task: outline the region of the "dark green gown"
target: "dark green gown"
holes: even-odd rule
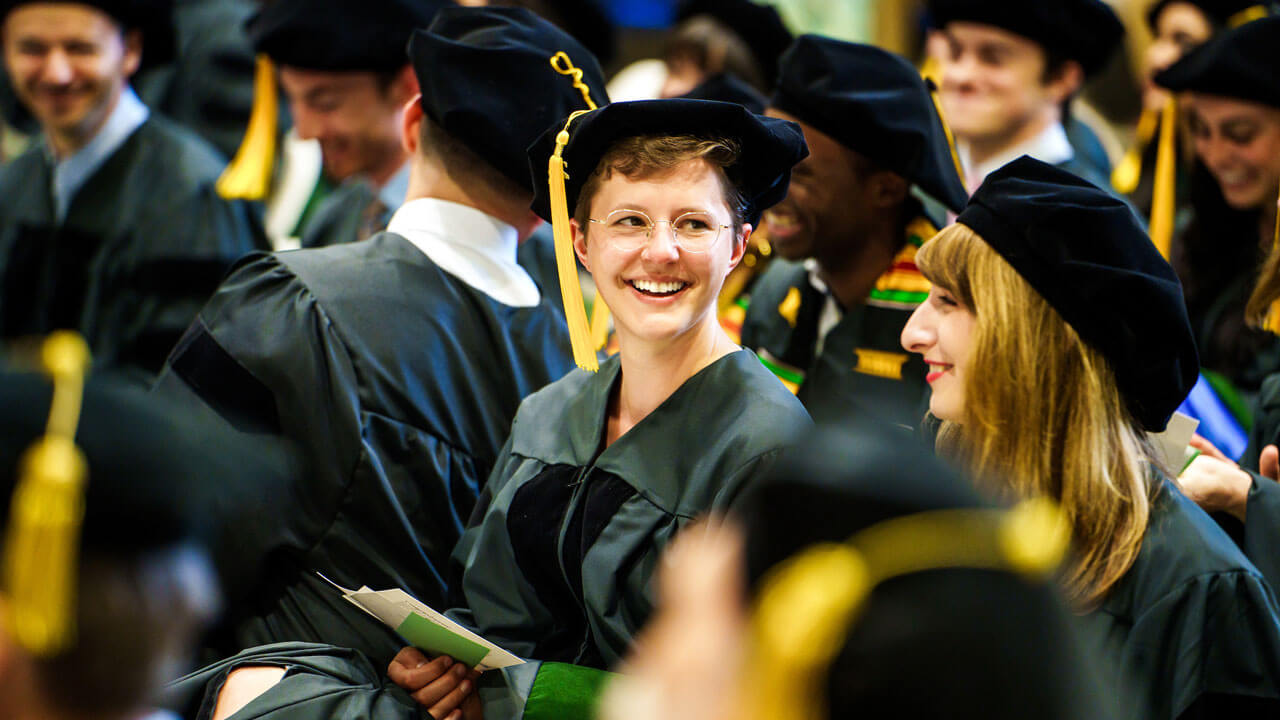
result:
[[[245,666],[268,666],[287,670],[281,681],[232,716],[237,720],[252,718],[322,720],[333,718],[349,718],[365,720],[431,720],[429,713],[387,678],[385,666],[376,667],[356,651],[338,647],[289,641],[255,648],[203,668],[173,682],[165,690],[164,704],[189,720],[210,720],[216,708],[218,696],[232,670]]]
[[[64,223],[56,224],[52,193],[52,169],[42,142],[0,169],[0,342],[66,327],[82,332],[91,347],[96,367],[126,367],[154,373],[233,262],[253,249],[266,247],[266,240],[249,205],[219,198],[213,186],[224,164],[213,149],[193,134],[153,115],[118,148],[73,196]]]
[[[928,405],[927,366],[919,355],[908,353],[901,346],[900,335],[915,307],[927,297],[927,284],[914,265],[914,251],[927,237],[912,236],[864,304],[844,310],[838,323],[822,338],[821,353],[817,352],[820,319],[829,296],[811,283],[809,270],[802,264],[777,258],[753,286],[742,328],[742,345],[757,351],[765,365],[795,392],[815,421],[822,424],[858,416],[882,419],[890,423],[915,427],[923,417]]]
[[[310,467],[266,529],[247,521],[243,529],[268,567],[253,571],[260,584],[251,598],[232,606],[225,633],[211,642],[222,656],[253,645],[289,640],[322,642],[361,650],[383,668],[404,641],[340,597],[315,571],[347,587],[402,588],[432,606],[444,607],[444,567],[484,480],[490,473],[522,398],[567,372],[573,365],[562,314],[544,288],[540,305],[524,308],[507,307],[442,270],[402,236],[382,232],[368,241],[259,256],[240,264],[214,296],[174,352],[156,390],[186,397],[193,412],[217,413],[245,432],[278,434],[293,441]],[[238,564],[221,570],[243,586]]]
[[[1148,530],[1136,562],[1096,609],[1080,618],[1083,635],[1121,669],[1116,682],[1128,682],[1138,693],[1136,705],[1146,710],[1144,717],[1160,720],[1179,718],[1280,718],[1280,609],[1269,583],[1210,517],[1166,481],[1153,502]]]
[[[470,526],[454,552],[453,617],[521,657],[596,669],[610,668],[622,658],[653,607],[651,579],[662,549],[681,528],[707,511],[728,509],[771,468],[785,448],[811,425],[803,408],[748,350],[724,356],[689,379],[648,416],[607,448],[602,445],[610,397],[620,379],[621,364],[617,355],[606,360],[595,375],[579,370],[530,397],[521,405],[506,446],[485,489]],[[506,673],[509,688],[492,687],[503,675],[486,672],[486,716],[519,715],[536,679],[547,666],[534,661]]]

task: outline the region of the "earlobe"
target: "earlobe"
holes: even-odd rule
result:
[[[734,269],[741,261],[744,256],[751,235],[753,231],[753,226],[748,223],[744,223],[739,237],[735,239],[733,251],[726,269],[726,275]]]

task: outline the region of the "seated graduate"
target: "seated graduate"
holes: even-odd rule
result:
[[[939,451],[971,469],[994,493],[1015,498],[1045,496],[1061,504],[1071,524],[1074,549],[1062,581],[1081,618],[1082,631],[1122,668],[1139,693],[1139,705],[1150,718],[1275,717],[1280,710],[1280,611],[1269,583],[1220,528],[1176,488],[1144,433],[1161,431],[1197,376],[1197,357],[1176,277],[1124,203],[1065,171],[1025,157],[991,174],[953,225],[926,244],[916,261],[934,288],[903,331],[903,348],[922,354],[931,367],[931,414],[942,421],[936,442]]]
[[[6,67],[18,97],[40,123],[41,138],[0,172],[0,342],[72,328],[86,336],[99,367],[133,368],[149,384],[180,336],[236,259],[267,243],[249,204],[220,198],[214,186],[226,160],[196,134],[152,113],[131,88],[131,78],[142,65],[161,61],[172,48],[172,0],[87,0],[75,3],[8,0],[0,4]]]
[[[567,34],[522,8],[450,8],[439,11],[429,29],[415,32],[409,50],[423,95],[406,106],[403,139],[411,154],[410,199],[395,213],[388,231],[361,242],[255,256],[232,272],[176,348],[156,389],[244,431],[292,439],[308,466],[268,530],[248,552],[246,559],[269,558],[256,600],[228,610],[227,634],[212,646],[223,657],[247,647],[288,640],[319,642],[360,650],[382,669],[404,643],[395,634],[342,598],[317,572],[346,587],[401,588],[432,606],[445,606],[444,575],[448,559],[524,397],[565,374],[573,365],[561,311],[516,260],[518,242],[541,222],[528,208],[533,196],[526,149],[549,125],[606,98],[602,73],[591,55]]]
[[[672,99],[618,103],[555,125],[529,150],[533,168],[553,166],[551,188],[539,187],[534,208],[545,218],[555,218],[569,319],[580,365],[594,366],[581,300],[571,298],[577,288],[569,241],[614,314],[619,350],[594,372],[577,371],[528,398],[517,413],[510,438],[486,486],[472,522],[454,552],[453,617],[531,662],[480,678],[485,717],[536,717],[550,705],[554,717],[586,712],[602,671],[621,659],[652,608],[650,581],[661,550],[692,518],[706,511],[731,507],[810,422],[802,406],[749,352],[733,344],[718,323],[714,306],[724,278],[735,266],[760,212],[784,195],[791,168],[806,152],[801,132],[793,123],[754,115],[738,105],[709,101]],[[423,658],[407,648],[390,668],[391,677],[412,693],[450,682],[447,676],[411,671]],[[562,157],[569,180],[561,197],[554,167]]]
[[[1280,190],[1280,80],[1274,71],[1280,61],[1280,17],[1267,17],[1221,33],[1154,77],[1157,84],[1177,94],[1187,116],[1191,138],[1198,164],[1191,178],[1189,213],[1173,238],[1168,257],[1181,279],[1203,369],[1219,376],[1214,388],[1230,407],[1232,394],[1242,396],[1241,424],[1248,428],[1247,409],[1267,375],[1280,370],[1280,341],[1273,332],[1247,324],[1246,307],[1261,265],[1274,240],[1277,194]]]
[[[874,47],[805,34],[782,57],[777,88],[767,114],[800,124],[811,154],[796,167],[787,197],[764,214],[765,226],[777,259],[754,286],[743,318],[741,338],[798,396],[817,423],[837,422],[847,415],[868,415],[898,424],[913,425],[922,417],[928,393],[925,363],[899,348],[899,335],[909,315],[927,295],[928,285],[913,263],[917,248],[942,226],[946,209],[959,213],[967,198],[947,132],[929,88],[916,69],[902,58]]]
[[[1050,574],[1067,548],[1066,522],[1051,504],[1033,500],[1007,511],[978,499],[969,480],[931,456],[929,449],[906,435],[847,425],[823,427],[752,491],[727,523],[713,522],[681,535],[666,552],[658,578],[658,608],[602,699],[601,720],[736,720],[789,718],[998,718],[1117,718],[1115,699],[1102,692],[1097,658],[1083,651]]]
[[[219,528],[208,510],[233,467],[251,484],[270,485],[266,464],[175,416],[174,409],[108,373],[84,378],[88,357],[84,340],[69,333],[54,333],[40,347],[46,376],[33,372],[3,371],[0,375],[0,545],[4,561],[0,595],[0,715],[8,719],[132,720],[156,706],[162,684],[179,673],[193,659],[198,634],[219,607],[218,585],[210,562]]]

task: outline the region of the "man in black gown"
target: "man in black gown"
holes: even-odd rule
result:
[[[213,148],[193,134],[151,114],[130,88],[130,78],[142,63],[162,59],[169,17],[164,3],[156,0],[105,0],[75,4],[11,1],[0,3],[6,66],[18,97],[41,124],[41,139],[0,171],[0,333],[0,343],[61,328],[77,329],[86,336],[98,366],[126,367],[153,374],[233,261],[266,242],[247,204],[219,199],[213,186],[224,162]]]
[[[392,219],[388,231],[365,241],[256,257],[235,269],[186,333],[158,383],[157,391],[187,398],[194,412],[214,412],[245,432],[283,435],[296,443],[310,467],[291,504],[278,508],[279,526],[259,551],[280,553],[253,607],[231,607],[231,634],[217,642],[222,652],[283,640],[308,640],[361,650],[383,668],[404,642],[349,603],[315,572],[347,587],[403,588],[430,605],[444,602],[443,568],[505,439],[520,401],[573,366],[558,293],[536,283],[516,262],[517,243],[540,222],[529,209],[533,192],[525,149],[542,131],[586,105],[584,90],[600,105],[607,101],[599,65],[575,40],[523,9],[447,9],[411,41],[411,54],[423,96],[407,110],[403,137],[412,154],[409,199]],[[549,62],[561,50],[583,74],[583,91]]]

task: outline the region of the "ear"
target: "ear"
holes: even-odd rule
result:
[[[123,48],[122,67],[125,78],[130,78],[138,71],[143,50],[142,34],[140,30],[135,29],[126,31],[123,35]]]
[[[1059,104],[1071,97],[1080,89],[1084,81],[1084,74],[1082,66],[1076,61],[1070,59],[1064,63],[1056,74],[1046,83],[1046,88],[1055,102]]]
[[[883,209],[895,207],[904,201],[910,189],[910,184],[902,177],[892,171],[881,171],[873,174],[869,179],[869,194],[874,207]]]
[[[405,64],[397,75],[392,87],[394,94],[392,100],[399,105],[420,94],[420,88],[416,74],[410,64]]]
[[[576,219],[570,219],[570,227],[574,249],[580,262],[588,272],[592,271],[588,260],[586,238],[586,234],[581,227]]]
[[[751,235],[753,231],[753,226],[748,223],[743,223],[741,234],[735,239],[733,245],[733,251],[725,271],[726,276],[739,264],[744,256]]]
[[[419,147],[421,126],[424,117],[424,113],[420,104],[421,94],[416,94],[405,104],[402,114],[402,147],[411,155],[416,153]]]

